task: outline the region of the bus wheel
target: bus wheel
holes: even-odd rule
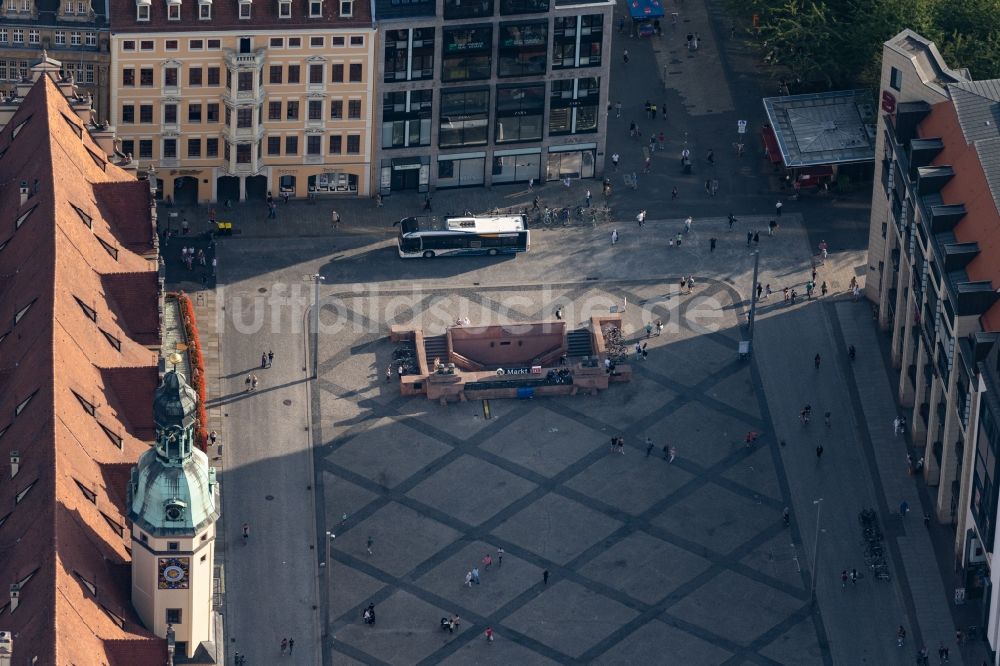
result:
[[[491,256],[496,256],[498,253],[499,252],[495,249],[489,249],[488,251],[488,255]]]
[[[435,256],[433,251],[427,251],[424,252],[422,256],[425,258],[431,258]]]

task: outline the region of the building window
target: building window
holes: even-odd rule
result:
[[[573,17],[556,17],[554,24],[552,63],[553,69],[596,66],[601,64],[603,32],[603,17],[598,14]],[[579,49],[577,43],[577,33],[579,33]]]
[[[433,93],[430,89],[387,93],[383,93],[382,148],[399,148],[413,146],[427,146],[431,143],[432,100]]]
[[[490,78],[492,60],[492,26],[471,26],[459,28],[447,28],[443,30],[441,80],[447,82],[474,80]]]
[[[207,86],[220,86],[220,67],[207,67]]]
[[[206,42],[206,46],[208,50],[217,50],[221,48],[221,39],[208,39]]]
[[[489,90],[460,90],[456,91],[442,91],[439,130],[439,147],[444,148],[467,146],[486,145],[488,138],[489,108]]]
[[[312,121],[319,121],[323,120],[322,109],[322,100],[308,100],[308,119]]]
[[[307,155],[321,155],[321,136],[317,135],[309,135],[307,138]]]
[[[331,65],[331,82],[336,83],[340,83],[344,81],[344,65],[339,63]]]
[[[281,101],[269,101],[268,106],[268,120],[281,120]]]
[[[310,64],[308,69],[309,83],[311,85],[323,85],[323,64]]]
[[[360,154],[360,135],[348,135],[346,144],[347,148],[346,150],[347,154]]]
[[[164,45],[165,50],[172,51],[178,50],[178,40],[165,40]]]
[[[350,82],[362,82],[363,75],[363,71],[362,64],[358,63],[353,63],[349,65],[349,78]]]
[[[149,87],[153,86],[153,70],[150,68],[141,68],[140,71],[140,85],[145,87]]]
[[[174,67],[169,67],[164,70],[164,86],[170,88],[174,88],[178,87],[178,69]]]
[[[291,18],[291,4],[290,0],[281,0],[279,3],[279,18]]]
[[[126,40],[122,42],[122,51],[136,51],[136,40]],[[65,33],[62,31],[56,31],[56,44],[65,44]]]
[[[182,5],[178,4],[171,3],[167,5],[167,16],[168,20],[175,21],[180,21],[180,9]]]
[[[131,124],[135,122],[135,110],[134,105],[130,104],[126,104],[122,106],[122,123]]]
[[[599,106],[600,80],[597,76],[579,79],[557,80],[553,81],[550,97],[549,135],[560,135],[597,132]]]
[[[341,47],[345,46],[345,40],[344,36],[333,36],[331,40],[331,45],[334,47]]]
[[[58,29],[54,34],[55,44],[61,46],[66,44],[66,32]],[[135,41],[123,42],[123,50],[134,50]],[[7,30],[5,29],[0,30],[0,42],[7,42]],[[130,44],[132,48],[128,48]]]
[[[353,17],[353,0],[340,0],[340,17]]]
[[[241,0],[239,4],[239,19],[251,19],[251,2],[246,2]],[[246,161],[249,162],[249,159]]]
[[[201,158],[201,138],[189,138],[187,142],[187,154],[188,158]]]
[[[135,86],[135,69],[124,69],[123,72],[122,82],[123,86]]]
[[[355,36],[350,36],[350,45],[359,47],[364,46],[364,37],[359,35]]]
[[[204,41],[201,39],[193,39],[189,41],[189,50],[204,50]]]
[[[154,50],[154,40],[140,40],[140,51],[150,51]]]
[[[253,125],[253,116],[255,108],[241,107],[237,109],[237,128],[251,128]]]
[[[330,107],[330,118],[333,120],[343,120],[343,100],[331,100]]]
[[[300,65],[288,65],[288,73],[287,80],[288,84],[300,84]],[[291,38],[288,42],[291,43]]]
[[[543,13],[549,10],[549,0],[500,0],[500,15],[535,13]]]
[[[504,23],[500,24],[498,75],[502,77],[535,75],[544,74],[546,70],[546,58],[548,39],[548,22],[543,20],[519,23]]]
[[[215,123],[219,122],[219,103],[208,103],[206,106],[206,119],[208,123]]]
[[[203,70],[199,67],[188,69],[189,73],[189,77],[188,86],[201,86],[203,82],[202,74]]]
[[[212,4],[209,2],[199,2],[199,20],[211,20],[211,12]]]
[[[544,121],[545,91],[544,84],[520,86],[497,86],[496,114],[494,142],[498,144],[525,141],[538,141],[542,139]]]
[[[331,135],[329,138],[329,154],[341,154],[342,150],[342,137],[339,135]]]
[[[139,157],[143,159],[151,159],[153,156],[153,143],[151,139],[141,139],[139,142]]]
[[[414,29],[391,30],[386,32],[385,61],[385,82],[433,79],[434,55],[434,28],[416,28]]]
[[[299,116],[299,102],[291,100],[287,102],[286,111],[286,120],[298,120]]]
[[[28,35],[29,43],[36,45],[40,43],[40,38],[38,29],[29,29]],[[91,32],[87,35],[92,34]]]
[[[444,0],[444,19],[456,19],[494,16],[494,5],[493,0],[481,0],[477,2],[466,0]]]
[[[322,48],[325,44],[325,39],[320,36],[314,36],[310,38],[309,45],[313,48]]]
[[[299,48],[301,45],[301,37],[288,37],[288,48]]]
[[[280,150],[281,138],[274,136],[269,136],[267,142],[267,149],[268,155],[280,155]]]
[[[163,157],[170,159],[177,157],[176,148],[176,139],[171,138],[169,139],[164,139],[163,144]]]
[[[206,157],[213,158],[218,158],[218,138],[206,138]]]
[[[164,124],[177,124],[177,105],[172,103],[170,104],[164,104]]]
[[[315,18],[322,17],[322,2],[319,0],[311,0],[309,3],[309,13],[310,17]]]
[[[195,104],[188,104],[188,123],[201,123],[202,119],[202,105],[199,103]]]
[[[298,147],[298,136],[286,136],[285,139],[285,155],[297,155]]]
[[[348,100],[348,119],[361,119],[361,100]]]
[[[238,164],[250,164],[252,153],[252,148],[251,144],[242,143],[236,145],[236,160]]]
[[[128,139],[122,139],[122,153],[128,156],[133,155],[135,151],[134,148],[134,140]]]
[[[140,123],[153,123],[153,105],[140,105]]]
[[[15,44],[24,44],[24,29],[14,29],[12,32],[13,37],[12,42]],[[76,41],[73,42],[74,45],[79,45],[80,43],[79,39],[81,34],[78,32],[74,32],[70,34],[76,36]]]
[[[165,614],[166,624],[178,625],[181,624],[182,616],[182,609],[177,609],[167,608]]]
[[[85,35],[85,42],[87,46],[97,46],[97,33],[91,32],[87,32]]]
[[[149,21],[150,13],[150,5],[137,5],[137,21],[144,22]]]
[[[281,65],[270,65],[269,68],[269,84],[282,84],[282,77],[283,69]]]
[[[897,91],[901,91],[902,81],[902,72],[893,66],[890,70],[890,79],[889,84],[891,88]]]

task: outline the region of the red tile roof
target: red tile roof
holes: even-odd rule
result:
[[[157,300],[160,289],[158,274],[151,271],[105,274],[100,277],[108,301],[118,324],[124,330],[135,340],[145,345],[158,346],[160,342],[160,316],[158,308],[149,308],[148,304]]]
[[[353,0],[351,17],[339,17],[340,0],[323,0],[322,17],[309,18],[309,0],[291,0],[291,18],[278,19],[279,0],[256,0],[252,2],[251,19],[239,19],[239,4],[237,0],[217,0],[211,3],[212,18],[208,20],[198,20],[198,0],[183,0],[179,20],[173,21],[167,19],[167,3],[162,0],[154,0],[150,7],[150,21],[137,21],[136,0],[109,0],[111,30],[116,33],[149,32],[178,32],[234,30],[250,34],[261,29],[276,29],[285,31],[326,30],[341,28],[371,28],[370,3],[366,0]],[[295,32],[302,35],[307,40],[308,33]]]
[[[99,149],[54,83],[44,75],[32,88],[10,122],[0,133],[0,246],[0,320],[0,459],[6,467],[13,450],[21,457],[18,474],[0,484],[0,567],[3,595],[10,583],[23,581],[18,608],[12,612],[7,598],[0,598],[0,628],[14,632],[14,663],[90,666],[164,663],[166,644],[142,627],[130,603],[129,545],[120,473],[148,447],[132,433],[148,424],[157,354],[118,322],[149,321],[150,314],[119,313],[120,308],[157,310],[157,301],[124,296],[132,287],[106,287],[105,274],[136,274],[136,284],[148,285],[155,264],[130,250],[123,238],[140,245],[139,227],[151,234],[149,207],[144,204],[118,208],[98,202],[127,201],[125,192],[139,193],[132,176],[111,164],[101,164]],[[32,195],[21,205],[19,182],[27,181]],[[125,210],[137,220],[122,220],[115,212]],[[125,377],[144,377],[129,388]],[[106,300],[106,291],[114,292],[115,304]]]

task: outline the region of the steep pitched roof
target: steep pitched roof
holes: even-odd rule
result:
[[[148,446],[132,433],[143,426],[137,404],[152,401],[151,381],[141,382],[124,392],[120,372],[155,376],[156,352],[145,342],[135,340],[115,312],[120,308],[157,310],[157,299],[122,298],[113,307],[106,298],[105,274],[136,274],[144,285],[156,264],[126,247],[121,230],[136,226],[98,204],[110,189],[138,193],[131,175],[100,158],[102,152],[51,79],[43,75],[33,86],[9,124],[0,132],[0,295],[0,459],[6,463],[15,450],[21,459],[17,475],[0,485],[0,538],[8,546],[0,552],[0,571],[6,575],[2,586],[22,582],[19,604],[13,612],[9,601],[0,608],[0,626],[13,631],[15,663],[94,665],[162,664],[166,657],[165,643],[143,628],[130,603],[130,543],[120,488],[107,486],[119,482],[121,467],[133,463]],[[152,235],[147,188],[143,207],[130,207]],[[26,182],[29,196],[22,205],[19,185]],[[131,231],[133,244],[142,240]]]
[[[998,210],[1000,212],[1000,156],[997,151],[1000,146],[1000,78],[991,80],[962,82],[949,85],[948,89],[958,117],[960,126],[967,142],[976,146],[987,181],[988,186]]]

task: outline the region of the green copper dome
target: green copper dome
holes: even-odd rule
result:
[[[197,406],[197,394],[175,370],[166,373],[154,396],[154,417],[156,436],[154,447],[144,453],[132,469],[128,490],[129,518],[141,529],[156,537],[194,535],[216,520],[219,514],[219,492],[215,469],[210,467],[206,454],[194,446],[195,411]]]

